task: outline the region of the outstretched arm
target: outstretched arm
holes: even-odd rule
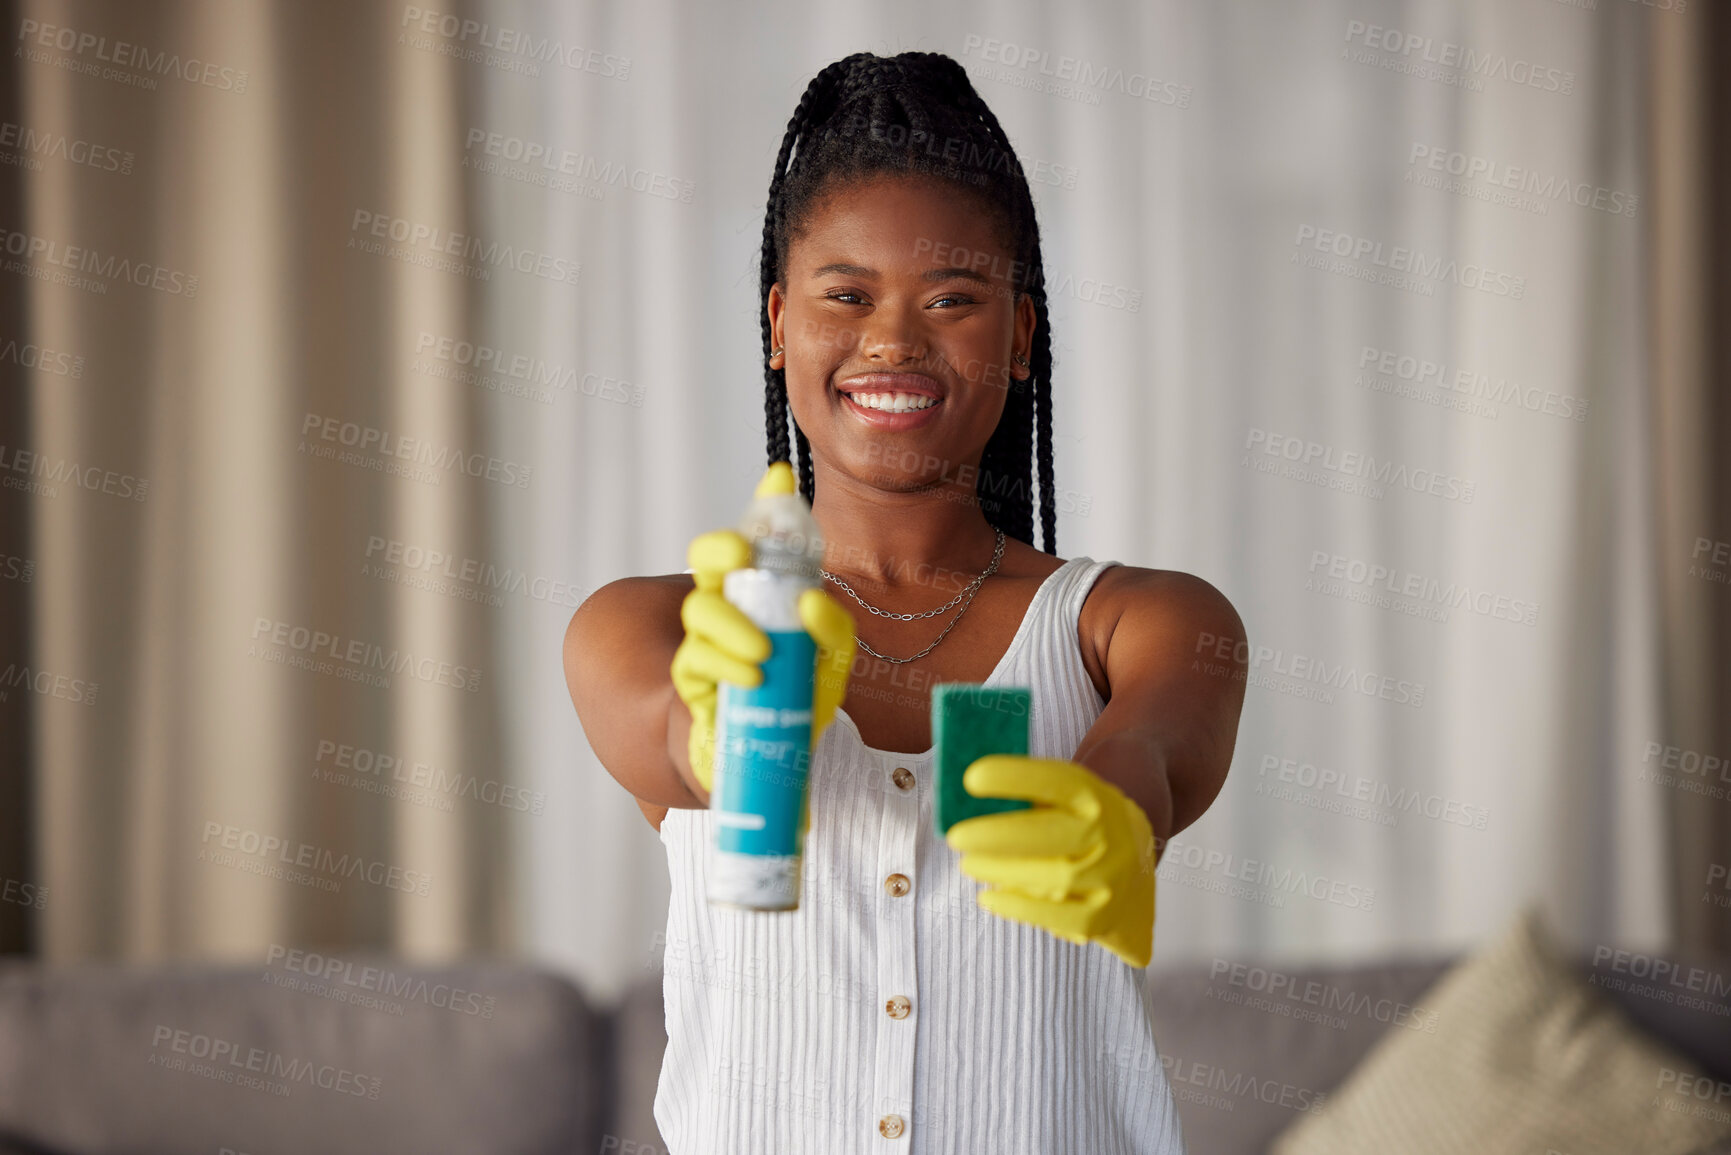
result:
[[[1119,788],[1146,812],[1159,846],[1201,817],[1223,786],[1233,754],[1246,685],[1248,650],[1243,623],[1227,598],[1205,580],[1175,571],[1139,571],[1122,592],[1123,604],[1102,659],[1111,696],[1073,758]]]

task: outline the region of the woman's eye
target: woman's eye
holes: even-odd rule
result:
[[[955,294],[947,294],[933,303],[935,304],[944,301],[954,301],[960,304],[971,304],[976,303],[974,299],[965,295]]]
[[[859,294],[846,290],[839,290],[826,294],[826,299],[834,300],[844,303],[852,304],[857,303],[864,303],[859,298]],[[851,298],[855,300],[847,300],[844,298]]]

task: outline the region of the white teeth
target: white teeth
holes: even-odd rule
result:
[[[924,409],[936,403],[936,399],[922,395],[899,393],[849,393],[849,397],[862,407],[889,412],[909,412]]]

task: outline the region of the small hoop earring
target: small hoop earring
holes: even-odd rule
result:
[[[768,360],[772,360],[784,351],[785,346],[779,346],[769,351]]]

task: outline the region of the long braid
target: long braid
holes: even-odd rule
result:
[[[836,86],[850,67],[851,58],[829,65],[810,82],[791,117],[780,148],[770,186],[763,233],[760,273],[760,311],[762,346],[765,359],[765,411],[768,464],[793,458],[789,450],[790,416],[784,370],[768,367],[773,336],[766,305],[770,288],[777,278],[776,237],[785,225],[783,187],[796,142],[808,135],[816,107],[833,97]],[[809,444],[796,425],[794,433],[798,440],[800,485],[803,496],[811,502],[814,492],[809,455]]]
[[[1038,223],[1029,186],[1024,175],[1017,187],[1020,220],[1018,257],[1029,271],[1027,288],[1036,304],[1036,317],[1028,383],[1036,430],[1034,451],[1038,469],[1038,489],[1043,537],[1047,552],[1055,554],[1056,521],[1055,484],[1052,461],[1052,408],[1050,390],[1052,364],[1049,322]],[[973,88],[961,66],[952,61],[955,98],[965,108],[979,116],[1010,158],[1015,158],[1014,150],[994,113]],[[1030,486],[1022,486],[1019,491],[1018,515],[1026,508],[1028,531],[1024,540],[1032,541]],[[1012,431],[1015,446],[1026,448],[1028,432],[1020,423]],[[1020,172],[1019,158],[1014,167]]]
[[[862,51],[826,66],[807,86],[787,126],[770,185],[760,266],[760,314],[766,363],[765,415],[767,460],[794,460],[803,497],[814,500],[815,488],[809,441],[791,416],[784,371],[766,367],[772,336],[766,308],[770,289],[783,276],[790,242],[809,210],[832,185],[883,172],[927,173],[952,182],[990,205],[1005,226],[1021,272],[1016,289],[1034,300],[1036,323],[1026,382],[1006,376],[1007,394],[1002,417],[981,455],[976,495],[987,522],[1032,546],[1034,501],[1037,491],[1046,553],[1056,554],[1055,486],[1052,462],[1051,342],[1039,232],[1029,184],[1007,136],[956,60],[941,53],[906,52],[889,58]],[[945,141],[942,164],[921,157],[918,141]],[[963,143],[967,161],[951,161],[949,144]]]

